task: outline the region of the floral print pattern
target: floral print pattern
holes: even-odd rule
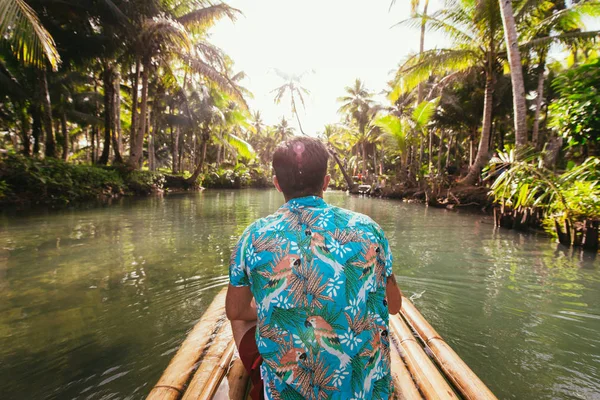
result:
[[[387,241],[380,227],[367,216],[329,205],[320,197],[310,196],[291,200],[272,215],[255,222],[245,230],[232,253],[230,265],[230,283],[234,286],[249,286],[256,301],[259,318],[256,340],[263,359],[261,370],[268,399],[386,399],[392,397],[388,340],[389,318],[385,293],[386,280],[392,273],[392,258]]]

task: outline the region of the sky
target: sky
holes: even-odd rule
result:
[[[228,4],[241,10],[243,14],[235,23],[223,20],[211,29],[211,42],[224,50],[235,62],[235,72],[243,71],[249,76],[242,84],[255,95],[248,102],[252,111],[260,110],[266,124],[276,124],[284,115],[299,134],[297,122],[292,116],[289,97],[279,105],[274,104],[273,90],[285,82],[274,71],[278,69],[288,74],[307,73],[302,80],[302,86],[311,92],[306,99],[306,109],[298,108],[304,131],[308,134],[315,135],[323,130],[324,124],[340,122],[337,98],[344,95],[344,88],[353,84],[356,78],[360,78],[372,92],[381,93],[386,87],[399,63],[409,54],[418,50],[419,40],[419,30],[406,27],[391,27],[396,23],[409,17],[409,1],[399,0],[389,12],[390,0],[245,0],[227,0]],[[430,34],[425,47],[433,47],[443,39]],[[439,1],[432,1],[431,9],[435,9]]]

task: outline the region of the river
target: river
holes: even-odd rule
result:
[[[149,392],[183,339],[227,280],[227,267],[230,250],[245,227],[255,219],[275,211],[284,201],[276,191],[243,190],[239,191],[214,191],[125,200],[108,207],[0,216],[0,398],[7,399],[142,399]],[[370,215],[386,230],[395,259],[394,271],[402,289],[437,330],[500,399],[600,399],[600,260],[581,252],[562,249],[547,237],[495,230],[489,217],[464,212],[458,213],[390,200],[351,197],[339,191],[325,194],[325,201]]]

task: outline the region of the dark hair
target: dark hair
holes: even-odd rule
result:
[[[321,194],[325,176],[326,176],[329,153],[326,147],[320,140],[306,136],[296,136],[288,140],[279,144],[274,151],[272,165],[279,184],[286,198],[293,198]]]

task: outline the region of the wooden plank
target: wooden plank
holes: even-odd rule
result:
[[[401,313],[407,321],[420,336],[430,349],[433,354],[435,360],[447,377],[456,387],[465,398],[470,400],[479,399],[494,400],[497,398],[481,380],[441,337],[416,308],[408,299],[403,297]]]
[[[219,385],[225,376],[230,366],[236,347],[235,342],[232,338],[218,363],[213,368],[206,383],[202,385],[202,391],[198,397],[199,400],[211,400],[219,387]]]
[[[226,351],[231,345],[233,338],[230,323],[225,323],[219,331],[215,335],[207,351],[203,356],[199,366],[181,400],[196,400],[200,397],[209,381],[215,369],[215,365],[218,365]]]
[[[159,380],[147,397],[148,400],[177,400],[181,397],[191,376],[207,346],[212,340],[215,331],[222,325],[229,325],[225,316],[225,304],[226,288],[223,288],[215,298],[200,320],[194,327],[182,344]]]
[[[423,398],[420,393],[413,380],[410,373],[404,363],[400,354],[400,344],[396,335],[392,333],[390,336],[390,357],[392,377],[392,381],[394,385],[395,398],[401,400],[422,400]]]
[[[232,400],[243,400],[247,397],[249,382],[249,375],[240,358],[236,358],[233,362],[228,374],[229,389],[229,398]]]
[[[410,329],[399,315],[392,315],[390,318],[393,334],[395,334],[406,356],[406,364],[411,374],[423,396],[426,400],[458,399],[453,390],[414,337]]]

